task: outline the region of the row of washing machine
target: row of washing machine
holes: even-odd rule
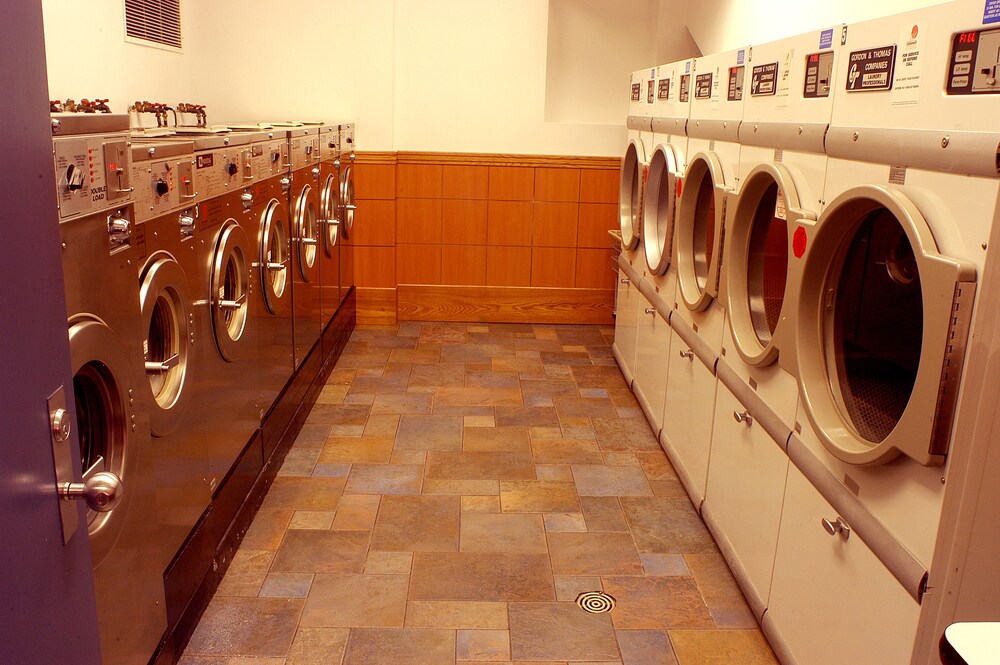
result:
[[[974,417],[975,396],[963,390],[962,371],[978,338],[989,333],[977,323],[977,279],[982,272],[999,206],[1000,132],[996,122],[1000,45],[1000,18],[989,1],[959,0],[924,9],[651,68],[632,74],[626,150],[622,164],[620,202],[622,246],[615,338],[615,356],[694,503],[714,535],[774,648],[784,663],[923,662],[927,654],[911,653],[937,571],[929,570],[937,543],[943,497],[948,489],[948,456],[956,422]]]
[[[264,455],[256,467],[266,462],[291,421],[302,396],[286,394],[301,384],[292,379],[297,371],[328,356],[329,346],[343,343],[330,324],[354,288],[350,234],[353,223],[353,125],[294,126],[198,136],[192,139],[132,137],[127,114],[53,114],[53,146],[74,380],[76,427],[85,481],[104,471],[114,473],[121,481],[119,503],[109,512],[88,511],[88,531],[92,549],[104,661],[110,663],[147,663],[167,629],[163,576],[242,454]],[[255,439],[261,447],[244,453]]]

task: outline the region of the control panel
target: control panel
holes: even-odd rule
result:
[[[287,168],[283,156],[282,147],[287,155],[287,139],[275,139],[262,143],[255,143],[250,146],[251,159],[257,180],[263,179],[287,173]]]
[[[180,206],[179,174],[176,160],[155,161],[135,162],[133,166],[133,179],[136,189],[135,197],[137,221],[142,221],[157,217]]]
[[[342,152],[353,152],[355,148],[354,123],[345,125],[341,125],[340,130],[341,143],[340,147]]]
[[[806,70],[803,93],[803,98],[822,98],[829,97],[831,90],[831,83],[834,60],[834,51],[824,51],[817,53],[811,53],[806,56]]]
[[[289,142],[289,155],[291,159],[291,169],[303,168],[309,165],[316,164],[319,160],[319,139],[317,135],[310,136],[300,136],[291,138]]]
[[[998,82],[998,68],[1000,68],[1000,28],[994,28],[953,34],[946,87],[947,93],[951,95],[990,94],[1000,93],[1000,82]]]
[[[248,186],[254,179],[254,165],[252,159],[252,151],[250,145],[198,152],[195,156],[195,178],[197,185],[197,195],[199,200],[206,200]]]
[[[123,136],[92,136],[57,138],[53,140],[53,155],[59,213],[62,219],[98,211],[128,203],[132,200],[131,176],[128,138]]]

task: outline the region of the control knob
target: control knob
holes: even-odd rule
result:
[[[167,182],[161,178],[158,178],[154,184],[154,189],[157,196],[162,196],[166,195],[169,191],[169,186]]]
[[[229,176],[235,176],[238,171],[238,167],[235,163],[231,162],[226,166],[226,170]]]

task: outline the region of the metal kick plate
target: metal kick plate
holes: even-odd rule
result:
[[[56,435],[56,429],[53,425],[53,418],[58,413],[68,414],[65,391],[64,386],[60,386],[47,400],[47,405],[50,427],[50,440],[52,447],[56,484],[57,487],[74,481],[73,466],[73,459],[71,453],[71,448],[74,438],[71,431],[69,436],[62,438]],[[74,535],[78,527],[79,517],[77,502],[69,501],[63,501],[53,487],[52,496],[59,504],[62,531],[64,545],[68,543]]]

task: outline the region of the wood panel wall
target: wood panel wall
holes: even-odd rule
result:
[[[430,311],[439,320],[487,320],[580,322],[611,322],[615,286],[608,230],[617,227],[618,159],[609,158],[400,152],[396,153],[359,153],[355,167],[357,207],[354,235],[359,323],[392,323],[394,319],[425,318]],[[537,305],[557,295],[561,306],[542,317]]]

